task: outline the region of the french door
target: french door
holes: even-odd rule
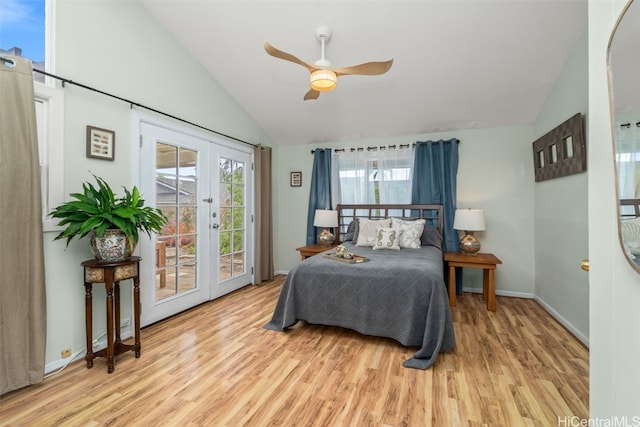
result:
[[[142,325],[147,325],[237,289],[252,282],[253,242],[251,153],[242,147],[236,148],[221,141],[214,141],[209,135],[195,134],[187,129],[140,122],[141,144],[140,151],[141,167],[140,188],[146,203],[162,210],[169,220],[162,232],[140,242],[140,253],[143,258],[141,275]]]

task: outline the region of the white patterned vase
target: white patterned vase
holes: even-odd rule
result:
[[[128,242],[128,239],[122,231],[118,229],[109,229],[104,232],[103,237],[97,237],[95,232],[90,233],[90,241],[91,249],[97,260],[104,262],[111,262],[122,261],[131,256],[132,251]]]

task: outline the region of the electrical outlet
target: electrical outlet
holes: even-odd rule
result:
[[[127,318],[123,318],[121,322],[121,327],[125,327],[130,325],[131,324],[131,320],[128,316]]]
[[[61,350],[61,357],[63,358],[67,358],[71,356],[72,354],[72,350],[70,348],[66,348],[66,349]]]

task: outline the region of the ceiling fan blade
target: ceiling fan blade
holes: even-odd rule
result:
[[[313,89],[311,89],[305,94],[304,98],[305,102],[307,100],[314,100],[318,98],[320,94],[320,92]]]
[[[338,76],[343,75],[378,75],[386,73],[391,67],[393,63],[393,59],[388,61],[380,62],[371,62],[363,63],[358,65],[346,67],[338,67],[336,68],[330,67],[331,70],[335,72]]]
[[[274,57],[292,62],[303,66],[311,72],[315,71],[318,67],[314,66],[303,61],[293,55],[278,49],[273,46],[265,40],[264,43],[264,48],[266,52],[270,55]]]

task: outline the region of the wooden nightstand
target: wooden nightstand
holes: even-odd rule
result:
[[[295,249],[300,252],[301,259],[303,260],[307,258],[330,249],[337,247],[339,245],[323,246],[316,244],[304,246]]]
[[[449,270],[449,298],[450,306],[457,306],[456,295],[456,282],[455,267],[479,268],[483,269],[483,300],[487,301],[487,309],[490,311],[496,311],[495,287],[495,270],[497,265],[503,262],[491,253],[479,253],[472,255],[454,252],[445,252],[444,256],[444,260],[448,262]]]

